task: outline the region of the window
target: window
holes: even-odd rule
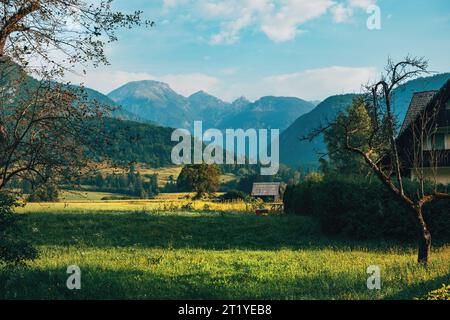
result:
[[[425,144],[424,149],[429,151],[434,150],[445,150],[446,148],[446,135],[443,133],[436,133],[427,139]]]
[[[435,149],[438,150],[445,150],[445,134],[441,133],[437,133],[435,136]]]

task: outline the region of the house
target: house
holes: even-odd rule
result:
[[[414,94],[398,137],[397,138],[397,144],[402,167],[402,173],[406,176],[416,179],[421,176],[429,180],[435,181],[442,184],[450,184],[450,79],[439,91],[432,91],[418,92]]]
[[[277,202],[282,200],[285,188],[284,184],[278,182],[276,183],[254,183],[253,185],[252,192],[252,196],[254,197],[263,199],[264,201],[268,201]]]

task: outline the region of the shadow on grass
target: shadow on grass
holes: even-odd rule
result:
[[[403,274],[392,276],[395,269],[389,271],[390,277],[383,283],[382,290],[369,291],[366,286],[367,275],[364,267],[356,272],[340,267],[335,270],[318,266],[317,270],[308,265],[304,268],[305,273],[274,272],[279,269],[266,270],[258,263],[259,270],[253,270],[255,264],[254,260],[220,265],[220,270],[201,266],[197,260],[186,266],[174,269],[178,262],[177,257],[176,263],[157,260],[157,264],[149,260],[148,266],[112,268],[80,264],[82,272],[82,290],[72,292],[66,288],[67,270],[58,264],[51,264],[52,268],[46,267],[0,267],[0,298],[7,299],[383,299],[411,299],[419,297],[449,281],[449,276],[437,277],[428,281],[407,286]],[[341,250],[362,250],[370,252],[379,251],[385,254],[395,243],[345,241],[327,238],[320,234],[317,223],[312,218],[293,216],[260,217],[238,214],[194,214],[90,213],[63,213],[59,214],[45,213],[20,214],[23,237],[36,245],[66,246],[102,248],[111,247],[132,247],[174,249],[190,248],[210,250],[237,249],[266,250],[276,250],[281,248],[309,250],[327,248]],[[398,245],[399,250],[415,251],[414,243],[412,246]],[[419,272],[419,276],[427,276]]]
[[[86,214],[70,213],[53,214],[49,213],[32,214],[21,214],[21,223],[25,238],[38,245],[78,245],[93,247],[119,247],[138,246],[152,248],[167,248],[236,249],[276,249],[282,247],[300,246],[304,244],[304,238],[314,235],[317,230],[317,225],[309,219],[300,219],[296,217],[260,217],[238,214],[234,215],[230,214],[223,215],[217,214],[155,214],[133,213],[90,213]]]
[[[388,296],[384,299],[392,300],[413,299],[420,299],[426,296],[430,292],[441,288],[443,284],[450,285],[450,274],[430,280],[411,285],[407,288],[396,293]]]
[[[449,276],[436,278],[426,282],[402,288],[400,283],[383,283],[382,290],[369,291],[366,286],[366,276],[364,272],[357,275],[346,273],[311,275],[299,278],[283,276],[282,274],[268,275],[264,278],[242,270],[236,270],[232,273],[220,274],[210,274],[206,272],[192,271],[180,274],[162,274],[160,269],[137,270],[132,269],[113,270],[81,266],[81,290],[69,290],[66,286],[67,276],[65,268],[39,269],[24,268],[0,269],[0,299],[23,299],[62,300],[71,299],[75,300],[90,299],[107,300],[122,299],[280,299],[296,300],[307,299],[362,299],[366,300],[385,299],[399,300],[419,298],[425,295],[430,291],[440,288],[443,283],[448,282]]]
[[[302,249],[327,248],[348,250],[350,249],[383,250],[397,246],[403,248],[414,248],[414,244],[410,247],[392,242],[370,241],[356,241],[340,240],[327,238],[320,234],[318,225],[314,219],[308,217],[292,216],[281,216],[259,217],[251,215],[239,214],[170,214],[119,213],[115,214],[107,213],[63,213],[59,214],[49,213],[21,214],[20,222],[24,231],[23,237],[36,245],[81,246],[94,247],[122,247],[137,246],[151,248],[191,248],[220,250],[229,249],[275,250],[282,248],[293,249]]]
[[[364,273],[356,277],[350,274],[323,274],[315,276],[305,276],[301,278],[287,277],[281,275],[273,275],[262,278],[242,270],[220,275],[212,275],[206,272],[193,272],[176,275],[164,275],[156,270],[110,270],[81,266],[81,290],[69,290],[66,286],[67,276],[65,268],[43,269],[20,268],[10,269],[0,269],[0,299],[67,300],[78,300],[89,299],[100,300],[131,299],[247,299],[286,300],[331,299],[361,299],[368,300],[385,298],[385,293],[381,291],[369,291],[366,287],[366,278]],[[414,299],[416,292],[408,289],[390,298],[407,299]],[[434,287],[430,284],[431,289],[439,287]],[[440,282],[436,280],[432,284]]]

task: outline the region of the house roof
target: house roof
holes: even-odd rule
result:
[[[400,132],[400,134],[404,132],[412,123],[416,119],[420,112],[424,110],[433,98],[438,91],[425,91],[421,92],[416,92],[413,96],[405,118],[402,126]]]
[[[420,113],[430,109],[434,107],[442,108],[450,99],[450,79],[437,91],[429,91],[419,92],[415,93],[413,97],[409,108],[403,124],[399,134],[398,139],[399,139],[409,131],[407,129],[411,127],[412,123],[416,121]]]
[[[255,196],[277,196],[281,193],[280,192],[281,183],[255,183],[253,184],[252,195]]]

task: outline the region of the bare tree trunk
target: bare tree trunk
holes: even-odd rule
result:
[[[422,207],[418,207],[417,206],[416,211],[420,224],[420,233],[418,253],[418,262],[423,264],[426,265],[429,263],[431,248],[431,234],[424,219],[423,215],[423,211]]]

